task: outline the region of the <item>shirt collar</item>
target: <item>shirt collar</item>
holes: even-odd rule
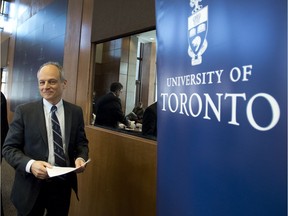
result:
[[[52,104],[45,99],[43,97],[43,104],[45,108],[49,111],[50,111],[52,106],[54,105]],[[61,107],[63,106],[63,100],[62,99],[55,105],[57,108],[57,110]]]

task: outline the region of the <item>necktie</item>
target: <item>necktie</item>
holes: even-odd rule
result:
[[[60,125],[57,117],[55,112],[57,111],[57,107],[56,106],[52,106],[51,110],[52,114],[51,116],[52,124],[53,137],[54,149],[55,165],[58,166],[62,166],[60,167],[66,166],[65,154],[64,154],[62,137],[61,132]]]

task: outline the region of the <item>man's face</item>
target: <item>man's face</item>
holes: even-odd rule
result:
[[[58,103],[61,100],[63,92],[66,87],[66,80],[62,81],[60,79],[60,73],[57,67],[53,65],[46,65],[39,71],[37,75],[38,79],[38,84],[41,96],[54,105]]]
[[[122,88],[121,90],[117,90],[115,93],[117,97],[121,97],[120,96],[122,92]]]

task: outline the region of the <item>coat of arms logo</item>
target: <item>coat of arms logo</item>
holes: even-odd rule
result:
[[[208,28],[208,6],[203,7],[203,6],[199,4],[203,0],[190,0],[190,5],[192,9],[192,15],[188,17],[188,43],[189,41],[188,53],[191,58],[191,64],[192,66],[201,64],[202,62],[202,54],[206,51],[208,44],[207,40],[206,39]]]

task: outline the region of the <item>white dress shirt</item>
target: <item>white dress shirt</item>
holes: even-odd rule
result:
[[[47,132],[48,144],[49,153],[48,158],[48,163],[51,163],[49,164],[54,165],[55,163],[54,152],[53,135],[51,118],[52,111],[51,113],[51,108],[53,105],[47,101],[48,100],[43,99],[43,106],[45,118]],[[58,119],[60,125],[63,143],[63,147],[65,155],[66,155],[65,133],[65,129],[64,131],[65,125],[65,119],[63,101],[61,100],[56,104],[57,108],[56,115]],[[30,169],[32,164],[35,160],[34,161],[33,159],[29,161],[26,166],[26,172],[29,172],[30,174]]]

